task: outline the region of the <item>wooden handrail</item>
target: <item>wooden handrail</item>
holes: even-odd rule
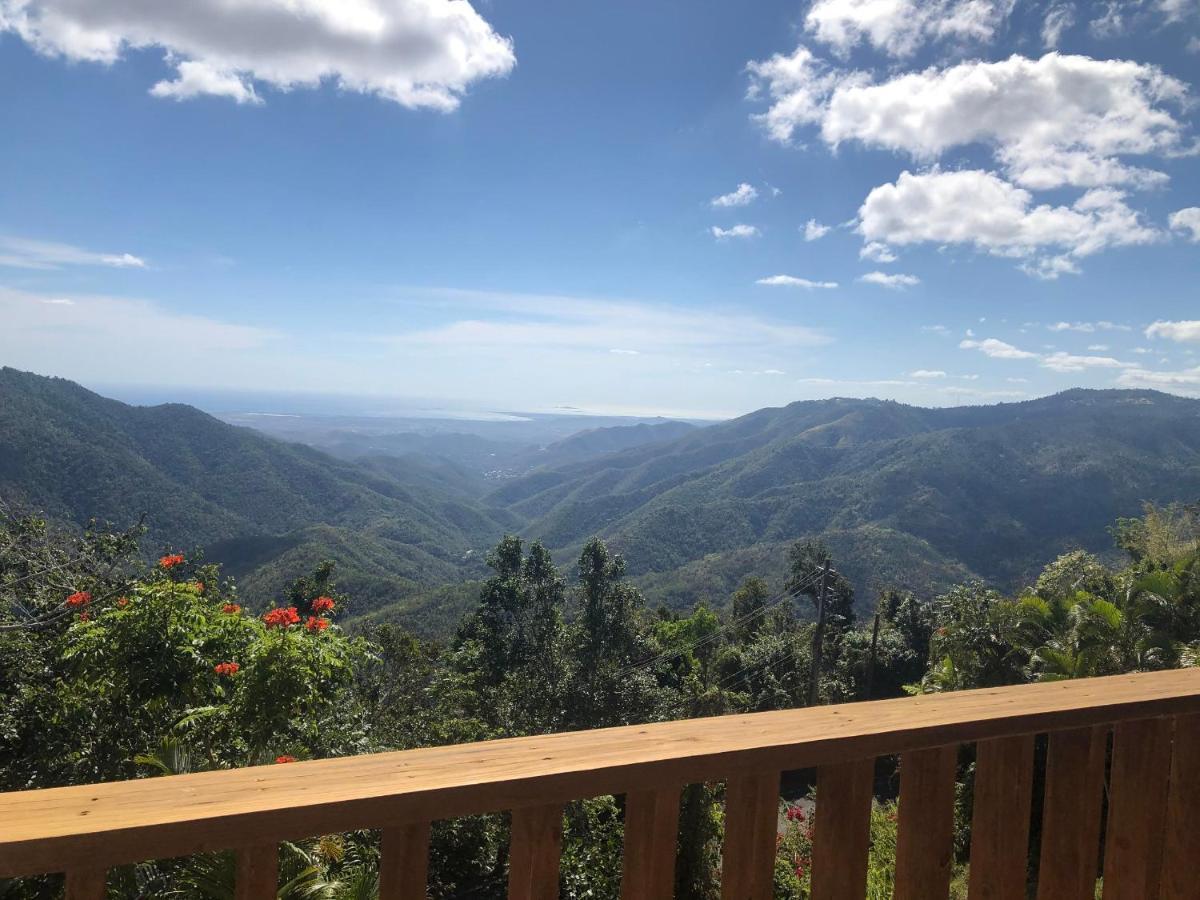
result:
[[[981,753],[981,784],[1003,784],[1008,772],[1028,780],[1029,756],[1023,735],[1104,727],[1144,720],[1200,714],[1200,670],[1192,669],[969,691],[891,700],[625,727],[167,777],[0,794],[0,877],[69,870],[90,872],[117,865],[215,850],[259,848],[284,840],[366,828],[384,829],[404,854],[425,846],[427,822],[469,814],[524,809],[522,842],[534,848],[554,845],[551,810],[570,800],[606,794],[636,794],[639,805],[660,803],[683,784],[734,779],[756,836],[768,786],[782,771],[814,767],[862,813],[863,768],[854,763],[887,754],[908,754],[930,774],[913,773],[912,783],[931,790],[930,782],[954,768],[914,752],[978,741],[993,749]],[[744,877],[754,896],[761,894],[763,848],[734,845],[748,860]],[[861,857],[862,822],[838,828],[859,843],[830,849],[832,860],[851,851]],[[912,804],[914,822],[938,821],[943,833],[945,812]],[[650,816],[640,828],[670,827],[671,813],[664,808]],[[661,885],[662,869],[639,862],[640,879]],[[945,878],[944,866],[905,865],[903,871],[933,873],[922,877]],[[1025,801],[1001,793],[996,801],[1018,810]],[[1117,761],[1132,766],[1140,758],[1117,747]],[[1170,746],[1155,764],[1171,766]],[[1144,814],[1131,795],[1129,816]],[[977,821],[986,822],[990,812],[976,806]],[[665,841],[639,835],[639,840],[661,847]],[[904,846],[926,848],[929,841],[909,840]],[[817,861],[827,858],[818,833]],[[754,844],[743,832],[734,841]]]

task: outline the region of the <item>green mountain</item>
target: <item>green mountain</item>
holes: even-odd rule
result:
[[[1153,392],[1075,390],[1025,403],[929,410],[876,400],[831,399],[763,410],[697,431],[668,444],[630,450],[596,460],[535,473],[503,484],[487,498],[523,518],[522,532],[567,555],[594,532],[606,537],[627,555],[631,570],[652,593],[682,605],[708,593],[720,598],[743,573],[782,575],[785,545],[800,536],[826,536],[846,573],[863,589],[878,584],[899,584],[927,590],[973,575],[1013,588],[1054,555],[1077,546],[1102,552],[1112,545],[1106,529],[1116,517],[1137,514],[1143,501],[1189,500],[1200,496],[1200,402]]]

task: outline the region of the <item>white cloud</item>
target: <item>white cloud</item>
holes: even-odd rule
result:
[[[858,280],[865,283],[878,285],[891,289],[901,289],[919,284],[920,280],[917,276],[897,273],[893,274],[876,271],[862,275]]]
[[[1124,387],[1162,390],[1192,396],[1200,396],[1200,367],[1174,371],[1156,371],[1137,368],[1126,370],[1118,376],[1117,383]]]
[[[895,183],[873,188],[860,209],[860,228],[866,240],[901,245],[929,242],[944,244],[966,244],[989,253],[1023,260],[1023,269],[1044,278],[1055,278],[1061,273],[1078,271],[1077,260],[1110,247],[1150,243],[1162,237],[1157,230],[1142,223],[1138,214],[1125,204],[1122,193],[1108,189],[1091,189],[1071,206],[1034,205],[1030,193],[1007,182],[992,173],[976,170],[945,172],[936,170],[918,174],[903,171]]]
[[[909,373],[909,377],[921,379],[939,379],[947,377],[947,373],[942,370],[936,370],[918,369]]]
[[[1157,0],[1157,6],[1169,22],[1180,22],[1191,16],[1200,14],[1200,2],[1196,0]]]
[[[1109,357],[1074,355],[1060,351],[1043,356],[1040,362],[1040,366],[1059,372],[1078,372],[1094,368],[1134,368],[1133,364],[1122,362],[1116,359]]]
[[[609,350],[609,353],[616,355],[633,356],[640,355],[640,352],[636,350],[615,348]]]
[[[818,240],[828,234],[832,227],[820,223],[813,219],[809,219],[804,226],[804,237],[805,241],[810,242]]]
[[[129,50],[159,49],[178,74],[153,86],[152,94],[180,99],[205,94],[229,97],[240,102],[256,102],[255,81],[283,90],[331,83],[343,90],[372,94],[411,108],[455,109],[473,81],[507,75],[516,64],[511,41],[497,34],[466,0],[188,0],[184,2],[142,2],[138,0],[0,0],[0,28],[17,34],[41,54],[79,61],[114,64]]]
[[[753,186],[747,183],[740,183],[734,191],[714,198],[710,201],[711,206],[719,208],[738,207],[749,205],[757,198],[758,192]]]
[[[1036,359],[1038,354],[1020,349],[1012,345],[994,338],[988,338],[981,341],[969,339],[962,340],[959,345],[960,349],[975,349],[992,358],[1011,360]]]
[[[1110,350],[1110,346],[1105,344],[1094,344],[1088,345],[1087,350],[1090,352],[1106,352]]]
[[[951,333],[949,328],[941,324],[921,326],[921,331],[925,333],[931,333],[943,337],[949,337]]]
[[[866,244],[860,249],[859,256],[862,259],[866,259],[885,264],[897,261],[897,256],[887,246],[887,245],[877,241],[873,241]]]
[[[33,269],[57,269],[61,267],[77,265],[122,268],[146,268],[146,260],[128,253],[105,253],[88,250],[67,244],[14,237],[0,236],[0,266]]]
[[[763,278],[757,280],[756,284],[768,286],[775,286],[794,287],[808,289],[833,289],[838,287],[837,282],[827,281],[816,281],[789,275],[780,274]]]
[[[1093,322],[1071,322],[1061,321],[1046,325],[1047,329],[1053,332],[1061,332],[1070,331],[1089,334],[1098,331],[1131,331],[1130,326],[1105,320]]]
[[[1092,187],[1117,184],[1160,185],[1167,180],[1165,174],[1122,162],[1124,156],[1170,155],[1186,152],[1184,125],[1168,111],[1167,104],[1184,105],[1187,86],[1150,64],[1049,53],[1036,60],[1016,55],[997,62],[976,61],[906,73],[876,84],[867,73],[830,68],[801,45],[793,54],[750,63],[751,97],[767,96],[771,106],[759,118],[773,138],[786,142],[803,126],[816,126],[823,141],[833,148],[848,140],[905,153],[919,162],[932,162],[952,148],[979,144],[988,146],[1015,183],[1037,190],[1066,186]]]
[[[1059,44],[1063,33],[1073,25],[1075,20],[1075,10],[1072,4],[1058,2],[1053,4],[1048,8],[1044,18],[1041,33],[1043,45],[1046,49],[1055,49]]]
[[[1191,242],[1200,242],[1200,207],[1188,207],[1172,213],[1169,217],[1169,224],[1172,230],[1185,233]]]
[[[1153,323],[1145,329],[1145,336],[1149,338],[1161,338],[1178,342],[1200,342],[1200,320],[1164,321],[1159,320]],[[1139,348],[1139,352],[1143,351],[1150,352],[1144,348]]]
[[[990,40],[1013,6],[1013,0],[815,0],[805,20],[805,28],[822,42],[831,45],[838,54],[846,54],[862,40],[893,56],[909,56],[924,42],[945,39],[983,41]]]
[[[756,226],[743,224],[736,224],[730,228],[724,229],[717,226],[712,226],[710,231],[714,238],[721,240],[733,238],[740,239],[747,239],[759,236],[760,232]]]

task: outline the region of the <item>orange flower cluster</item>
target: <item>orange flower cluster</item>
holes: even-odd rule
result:
[[[214,665],[214,672],[219,676],[232,676],[237,674],[240,669],[240,665],[235,662],[225,662]]]
[[[301,622],[297,609],[294,607],[280,608],[273,609],[262,615],[262,620],[268,628],[285,627]]]
[[[128,606],[129,602],[128,597],[120,597],[117,601],[117,606],[123,608]]]
[[[203,593],[205,589],[204,583],[199,581],[193,582],[193,588],[199,593]]]
[[[163,556],[158,560],[158,565],[163,569],[168,570],[185,562],[185,558],[183,554],[172,554]]]
[[[78,607],[88,605],[92,600],[92,595],[86,591],[79,591],[72,594],[66,598],[66,604],[71,607]]]
[[[329,620],[315,616],[309,616],[305,623],[306,629],[311,632],[317,632],[325,630],[330,625]]]
[[[331,611],[335,606],[335,602],[332,598],[325,596],[321,596],[314,599],[311,605],[313,612],[320,614]]]
[[[275,763],[280,764],[293,763],[297,761],[296,757],[289,755],[281,755],[276,757]]]
[[[240,605],[233,603],[225,603],[222,607],[221,611],[226,614],[235,615],[240,613],[241,609]]]

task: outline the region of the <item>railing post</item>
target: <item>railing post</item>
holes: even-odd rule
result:
[[[948,896],[952,872],[955,787],[958,747],[953,745],[903,754],[900,761],[900,785],[899,830],[897,843],[894,900],[945,900]]]
[[[279,871],[278,846],[273,844],[239,849],[236,853],[235,882],[235,900],[275,900],[278,892],[278,877]]]
[[[383,829],[382,835],[379,880],[380,885],[379,900],[426,900],[428,887],[428,857],[431,825],[428,821]]]
[[[1038,900],[1094,900],[1099,860],[1102,806],[1108,727],[1095,727],[1052,732],[1049,737],[1045,784],[1038,883]]]
[[[780,798],[780,772],[773,771],[732,777],[726,782],[725,811],[725,832],[722,859],[722,900],[771,900],[773,889],[773,873]]]
[[[1028,842],[1031,808],[1033,757],[1033,735],[979,741],[977,745],[969,882],[969,896],[974,900],[1025,900],[1028,867]]]
[[[1110,780],[1109,807],[1105,852],[1103,900],[1143,900],[1157,897],[1163,857],[1163,845],[1167,790],[1171,763],[1171,719],[1162,718],[1119,723],[1115,728]]]
[[[818,768],[812,872],[812,900],[860,900],[865,895],[870,833],[870,814],[873,795],[874,758],[827,765]]]
[[[107,883],[107,871],[102,868],[93,868],[89,869],[71,869],[66,874],[65,900],[105,900]]]
[[[1200,831],[1197,827],[1197,818],[1200,813],[1200,715],[1181,716],[1175,720],[1161,883],[1160,900],[1193,900],[1200,895],[1200,884],[1197,877],[1197,866],[1200,862]]]
[[[667,900],[674,895],[674,881],[680,807],[680,789],[674,788],[657,791],[630,792],[626,796],[623,858],[624,862],[621,889],[621,900]]]
[[[563,807],[557,804],[515,809],[512,813],[508,896],[509,900],[556,900],[559,896],[559,874],[562,834]]]

